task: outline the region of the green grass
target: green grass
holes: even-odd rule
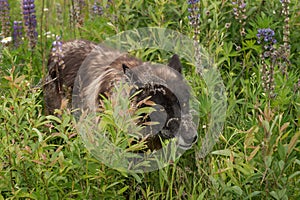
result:
[[[194,66],[186,60],[181,60],[184,64],[184,74],[199,103],[199,141],[178,160],[159,170],[140,174],[132,174],[125,171],[112,169],[99,162],[85,147],[81,138],[75,127],[75,120],[70,111],[64,111],[61,118],[44,114],[43,94],[40,82],[46,73],[46,63],[54,37],[45,37],[46,32],[62,36],[63,40],[78,38],[99,42],[122,31],[148,26],[156,26],[175,30],[192,38],[193,32],[188,19],[188,5],[186,1],[151,0],[145,1],[116,0],[106,8],[107,1],[101,1],[105,8],[103,16],[93,16],[90,11],[94,1],[87,1],[82,13],[83,25],[70,23],[70,9],[74,2],[70,0],[36,0],[39,39],[34,51],[28,47],[28,39],[24,35],[24,43],[17,49],[10,45],[1,44],[0,89],[0,199],[161,199],[300,199],[300,172],[299,147],[300,89],[297,85],[300,78],[300,15],[299,10],[300,4],[299,0],[290,0],[290,32],[289,39],[291,47],[289,59],[288,77],[283,76],[279,67],[275,66],[275,98],[269,98],[262,86],[261,59],[262,47],[256,41],[257,29],[270,27],[274,30],[277,41],[276,48],[283,44],[284,17],[281,13],[281,3],[277,1],[247,1],[245,25],[246,36],[241,36],[239,32],[243,26],[233,16],[231,2],[218,0],[201,1],[199,33],[200,42],[210,55],[221,74],[226,91],[227,99],[226,121],[218,142],[207,156],[201,157],[201,143],[208,130],[208,126],[212,115],[209,88],[196,72]],[[132,53],[144,60],[166,63],[172,53],[154,49],[144,49]],[[11,7],[11,20],[21,20],[19,1],[9,0]],[[57,3],[61,6],[61,13],[57,12]],[[43,11],[43,5],[49,11]],[[226,23],[230,23],[230,27],[226,28]]]

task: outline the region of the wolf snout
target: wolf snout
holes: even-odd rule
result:
[[[197,142],[198,138],[198,136],[197,131],[190,115],[184,115],[182,119],[178,134],[179,134],[179,141],[178,139],[179,146],[185,149],[186,149],[190,148],[193,144]]]
[[[189,137],[184,137],[183,135],[183,138],[185,142],[185,143],[189,144],[193,144],[197,141],[198,137],[198,136],[196,132],[192,132],[194,133]]]
[[[191,124],[189,128],[187,129],[181,129],[180,131],[180,135],[183,139],[185,143],[189,144],[193,144],[197,141],[198,137],[197,131],[195,129],[192,124]]]

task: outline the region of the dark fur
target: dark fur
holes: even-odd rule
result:
[[[136,90],[142,90],[133,101],[133,105],[147,97],[151,96],[150,100],[156,103],[163,111],[159,111],[153,112],[150,116],[151,119],[155,119],[161,122],[160,118],[167,118],[166,123],[145,128],[150,133],[157,133],[164,139],[178,137],[179,144],[184,148],[188,148],[196,141],[197,137],[196,131],[192,122],[189,105],[189,88],[184,82],[181,72],[181,64],[177,55],[174,55],[170,60],[169,67],[161,65],[156,66],[149,63],[145,63],[136,58],[109,48],[102,46],[98,46],[91,42],[80,40],[77,40],[63,43],[64,63],[64,67],[56,65],[52,57],[49,58],[48,67],[48,73],[44,90],[46,109],[47,113],[53,113],[55,109],[61,108],[63,100],[71,100],[72,90],[77,95],[80,102],[72,102],[79,105],[84,109],[88,109],[94,111],[99,107],[99,94],[109,96],[112,91],[112,87],[122,79],[135,86]],[[160,144],[159,137],[155,134],[148,141],[148,146],[152,149],[156,149],[160,148]],[[74,88],[74,82],[78,84],[78,88]]]

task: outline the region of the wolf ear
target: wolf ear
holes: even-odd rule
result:
[[[122,64],[122,66],[124,74],[126,74],[126,73],[130,71],[128,70],[130,70],[128,66],[124,64]]]
[[[138,77],[134,71],[130,69],[127,65],[123,64],[122,65],[123,71],[126,76],[127,76],[129,81],[137,85],[139,85],[140,81]]]
[[[174,69],[180,73],[181,74],[182,69],[182,65],[179,58],[177,54],[174,54],[170,60],[169,59],[169,63],[168,66]]]

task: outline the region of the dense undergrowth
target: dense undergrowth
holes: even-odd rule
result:
[[[102,1],[96,4],[91,0],[43,0],[35,2],[36,18],[36,29],[39,37],[27,36],[24,28],[22,38],[17,44],[14,36],[12,42],[8,37],[13,34],[13,21],[21,21],[25,24],[19,1],[8,0],[10,7],[8,14],[1,9],[2,29],[0,81],[0,199],[198,199],[300,199],[299,123],[300,115],[300,1],[291,0],[287,14],[285,1],[239,1],[205,0],[200,2],[180,0],[176,1],[164,0],[134,1],[126,0]],[[140,27],[161,27],[175,30],[192,38],[199,40],[217,66],[226,88],[227,104],[226,121],[218,142],[206,157],[200,159],[201,139],[178,160],[166,167],[156,171],[140,174],[130,174],[110,168],[98,161],[86,150],[81,138],[75,128],[75,121],[70,111],[63,111],[60,118],[51,115],[45,116],[43,106],[42,79],[46,73],[47,58],[51,49],[51,45],[58,35],[64,40],[79,38],[99,42],[122,31]],[[193,65],[184,60],[184,74],[199,102],[199,137],[203,138],[206,133],[210,115],[210,104],[206,85],[198,76]],[[153,49],[145,49],[134,53],[143,60],[165,63],[172,53]],[[200,13],[196,24],[197,32],[190,23],[195,10]],[[11,24],[5,25],[5,12]]]

